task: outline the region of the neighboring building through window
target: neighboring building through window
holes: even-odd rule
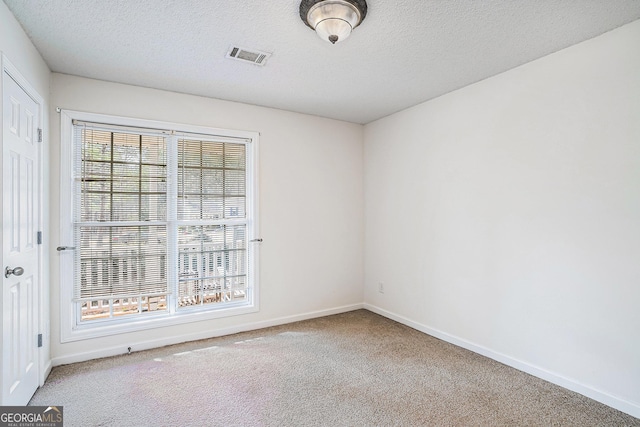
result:
[[[100,327],[109,333],[139,329],[159,324],[189,321],[189,315],[208,313],[211,317],[257,310],[257,301],[255,244],[249,241],[256,237],[255,168],[257,134],[100,116],[86,113],[62,112],[68,122],[63,130],[63,143],[68,145],[63,155],[63,186],[67,183],[72,208],[63,219],[63,233],[74,242],[73,250],[62,255],[62,284],[71,282],[61,298],[73,318],[66,335],[68,340],[102,335]],[[67,277],[65,265],[71,269],[73,277]]]

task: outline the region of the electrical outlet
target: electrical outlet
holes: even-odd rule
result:
[[[384,293],[384,284],[383,282],[379,282],[378,285],[378,289],[379,293]]]

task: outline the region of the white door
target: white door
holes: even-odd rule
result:
[[[2,145],[3,187],[3,207],[2,324],[3,328],[2,347],[2,384],[1,405],[26,405],[39,385],[38,372],[38,343],[39,259],[38,243],[39,189],[39,153],[38,130],[40,106],[3,70],[3,141]]]

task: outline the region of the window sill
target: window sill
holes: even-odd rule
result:
[[[65,343],[141,331],[215,319],[258,312],[259,310],[256,304],[246,303],[235,305],[230,305],[226,307],[207,311],[200,310],[196,311],[192,310],[186,310],[174,313],[152,314],[141,316],[135,319],[127,318],[98,323],[77,325],[74,328],[63,330],[61,334],[61,343]]]

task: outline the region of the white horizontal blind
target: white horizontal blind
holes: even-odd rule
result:
[[[74,152],[76,156],[74,163],[74,237],[76,249],[74,283],[74,297],[75,301],[165,295],[170,293],[167,277],[167,157],[166,137],[160,134],[137,133],[115,128],[111,130],[104,125],[95,126],[85,123],[74,125]]]
[[[75,121],[73,125],[74,167],[73,229],[75,245],[73,299],[80,309],[80,322],[153,311],[168,311],[170,302],[177,310],[199,306],[225,306],[252,301],[252,289],[249,282],[247,175],[247,139],[198,134]]]
[[[259,238],[257,177],[259,140],[258,132],[237,131],[64,110],[61,115],[61,242],[68,251],[60,254],[60,307],[62,312],[61,341],[65,342],[253,312],[257,311],[259,302],[258,267]]]
[[[178,220],[211,220],[237,218],[246,218],[246,150],[244,144],[239,144],[193,140],[178,139]]]
[[[179,307],[219,303],[248,301],[248,282],[246,188],[246,144],[242,142],[226,142],[181,136],[177,142],[177,176],[178,268],[179,284],[177,297]]]

